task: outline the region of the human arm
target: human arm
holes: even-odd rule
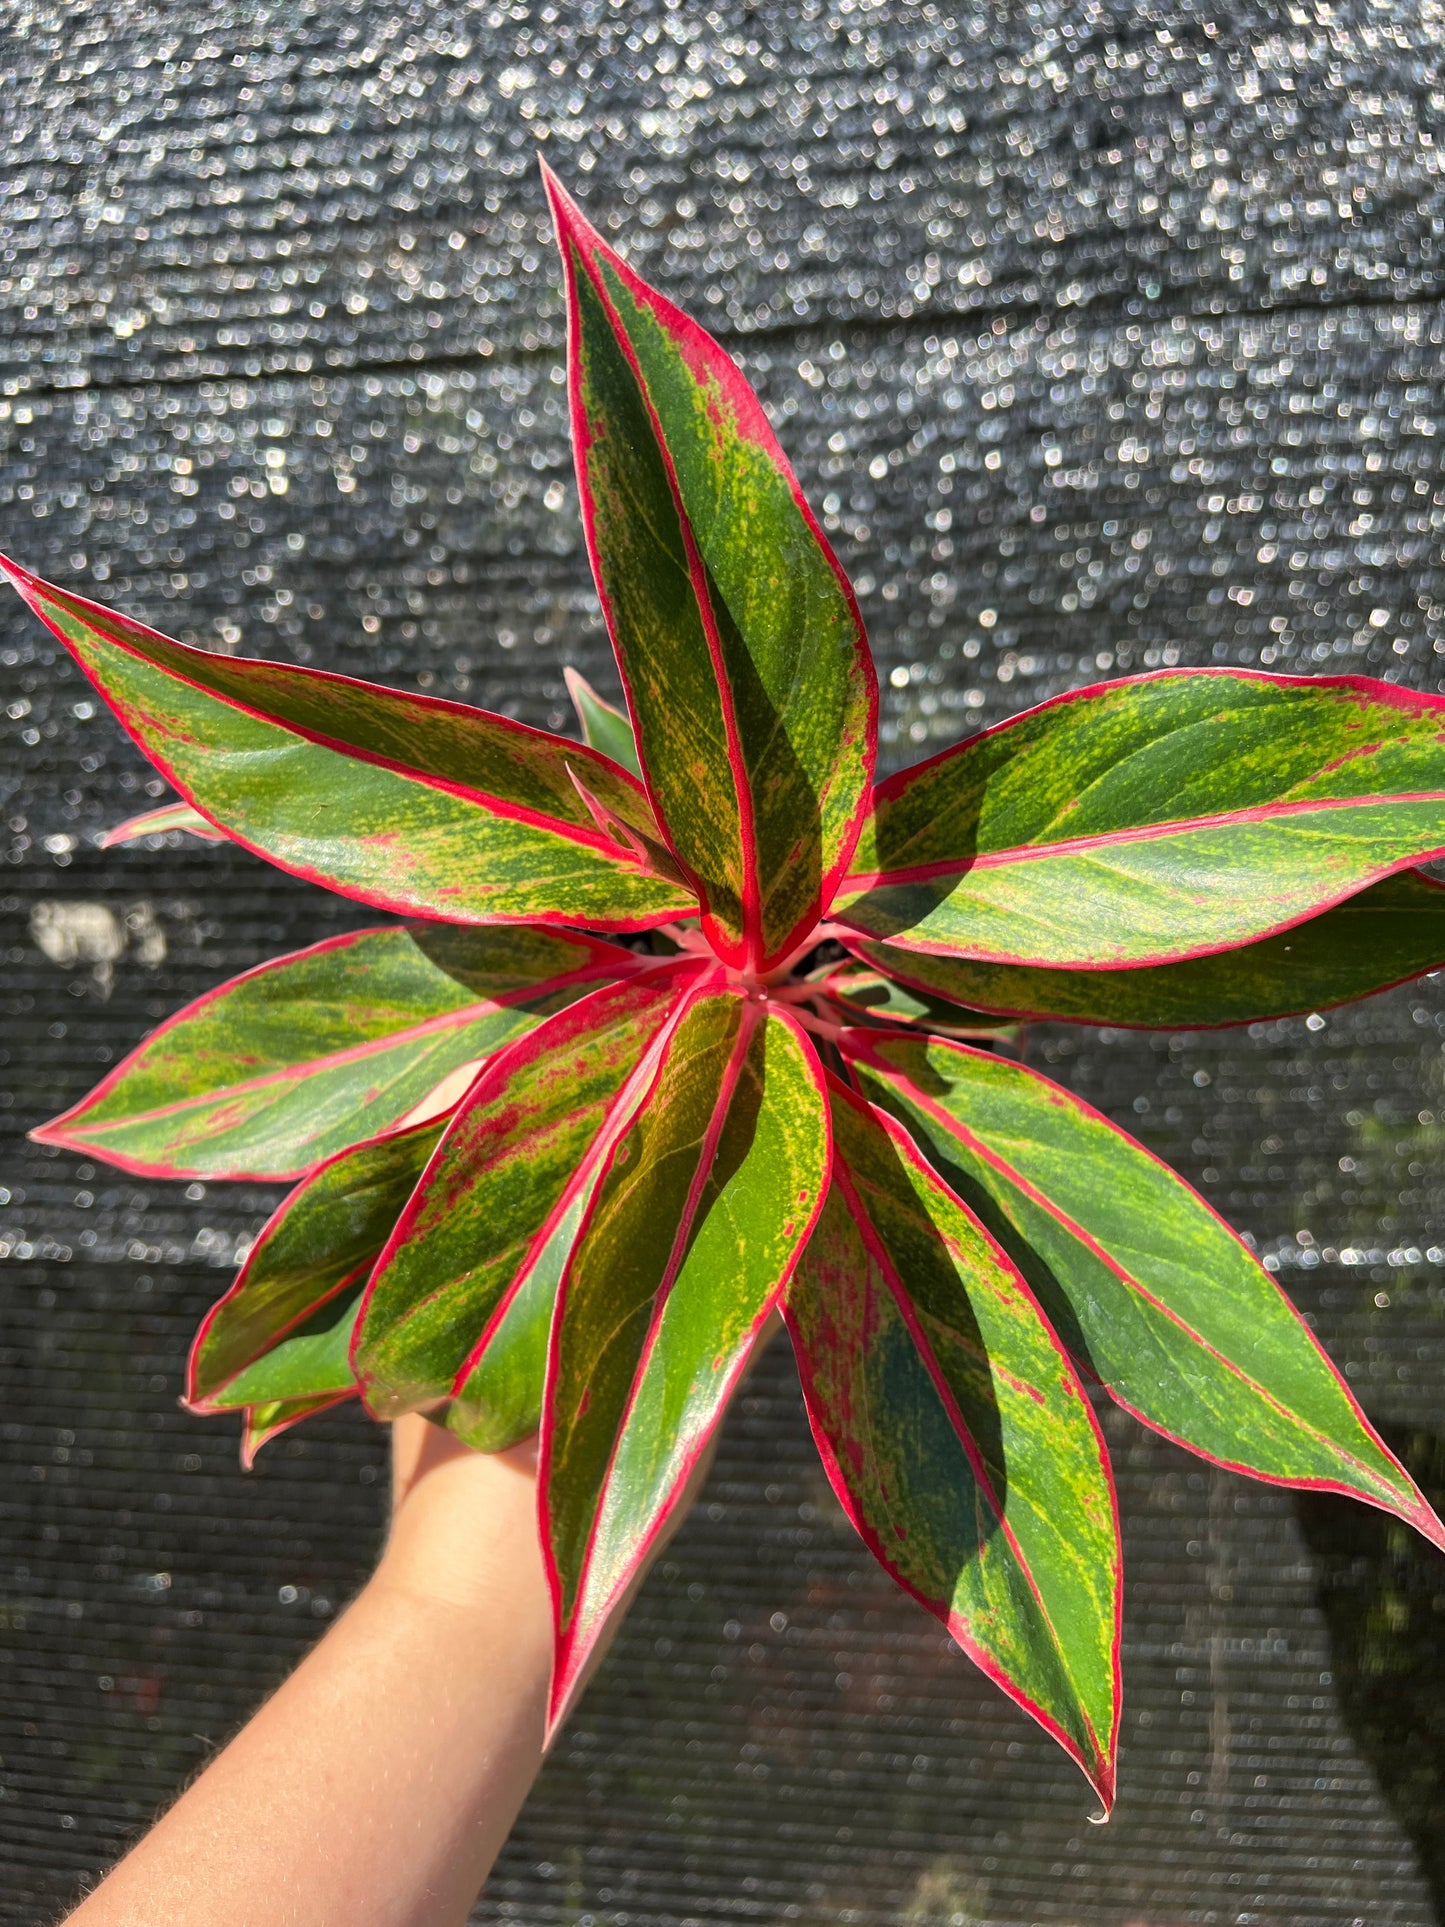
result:
[[[393,1426],[394,1516],[386,1550],[366,1587],[300,1666],[131,1853],[69,1918],[68,1927],[153,1927],[158,1919],[194,1927],[452,1927],[463,1923],[540,1765],[552,1639],[549,1601],[537,1533],[534,1445],[491,1456],[474,1454],[419,1417]]]

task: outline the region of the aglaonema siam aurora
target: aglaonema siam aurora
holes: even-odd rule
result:
[[[855,598],[758,401],[724,349],[613,252],[549,174],[568,308],[567,378],[584,534],[627,705],[616,710],[573,674],[581,743],[462,705],[294,666],[202,652],[5,563],[12,585],[65,646],[180,800],[112,831],[110,843],[170,828],[229,842],[393,919],[262,966],[178,1012],[38,1139],[151,1176],[297,1180],[196,1338],[185,1395],[196,1412],[242,1412],[246,1454],[286,1426],[353,1395],[380,1419],[421,1410],[485,1451],[540,1433],[540,1525],[556,1610],[553,1724],[565,1714],[604,1626],[677,1508],[762,1334],[779,1313],[792,1337],[812,1428],[837,1498],[878,1560],[1113,1799],[1119,1710],[1120,1555],[1113,1478],[1094,1403],[1103,1394],[1200,1456],[1266,1481],[1353,1494],[1445,1544],[1444,1530],[1276,1283],[1206,1202],[1118,1127],[1010,1054],[1011,1025],[1030,1019],[1171,1028],[1247,1022],[1356,998],[1445,962],[1445,894],[1418,866],[1445,851],[1445,702],[1364,679],[1174,670],[1071,692],[876,783],[878,685]]]

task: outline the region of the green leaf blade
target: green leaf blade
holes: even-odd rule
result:
[[[604,243],[549,173],[547,179],[567,277],[571,392],[583,517],[595,574],[627,693],[646,781],[673,852],[700,889],[704,930],[725,962],[760,971],[771,967],[810,932],[847,867],[871,780],[876,746],[877,684],[854,599],[756,399],[735,365],[711,338],[636,276]]]
[[[197,1332],[189,1358],[186,1402],[199,1412],[231,1408],[355,1388],[348,1360],[350,1330],[364,1278],[379,1255],[443,1131],[441,1121],[360,1144],[328,1160],[291,1194],[264,1227],[232,1288],[217,1302]],[[337,1323],[336,1299],[343,1298],[351,1314],[334,1358],[303,1329],[325,1308],[320,1328],[329,1332]],[[318,1366],[325,1382],[313,1382]]]
[[[650,927],[695,908],[689,892],[641,868],[636,855],[599,827],[572,774],[618,819],[656,839],[651,808],[635,780],[589,749],[480,710],[291,665],[212,654],[165,638],[128,618],[44,582],[0,558],[0,567],[30,607],[71,652],[125,729],[189,803],[238,842],[282,868],[379,908],[472,923],[548,922],[618,930]]]
[[[493,1338],[506,1345],[529,1325],[537,1278],[555,1258],[551,1239],[595,1182],[609,1146],[630,1115],[658,1037],[674,1022],[701,967],[683,962],[595,992],[526,1036],[488,1066],[459,1110],[375,1268],[358,1334],[354,1362],[368,1408],[379,1418],[443,1405],[455,1391],[468,1401],[458,1421],[473,1433],[506,1420],[490,1407],[479,1413],[478,1368]],[[534,1392],[505,1383],[509,1409],[541,1390],[541,1358]]]
[[[565,1275],[553,1329],[541,1466],[544,1536],[558,1624],[551,1722],[561,1719],[603,1626],[675,1507],[816,1220],[828,1174],[829,1136],[819,1068],[796,1021],[727,989],[695,991],[630,1127],[614,1148]]]
[[[1441,1545],[1445,1532],[1403,1469],[1374,1433],[1355,1399],[1285,1295],[1216,1213],[1175,1174],[1101,1115],[1033,1071],[961,1045],[852,1034],[846,1048],[867,1093],[905,1123],[950,1185],[971,1204],[1013,1256],[1071,1350],[1117,1401],[1148,1425],[1210,1460],[1270,1482],[1343,1492],[1398,1515]]]
[[[1419,871],[1405,870],[1278,934],[1235,949],[1171,963],[1122,969],[1062,970],[931,955],[861,939],[848,939],[854,954],[924,997],[940,997],[998,1014],[994,1021],[1037,1018],[1126,1027],[1182,1029],[1220,1027],[1334,1007],[1410,980],[1445,963],[1445,886]]]
[[[1118,1724],[1121,1573],[1112,1475],[1097,1422],[1067,1357],[1012,1264],[895,1125],[842,1086],[830,1083],[835,1133],[834,1181],[824,1215],[784,1300],[810,1417],[830,1481],[855,1526],[886,1570],[944,1624],[973,1660],[1065,1747],[1109,1806],[1113,1796]]]
[[[597,982],[632,973],[631,953],[598,941],[547,931],[454,930],[420,926],[359,931],[266,963],[199,998],[158,1028],[78,1105],[32,1134],[39,1140],[95,1156],[135,1173],[162,1176],[283,1178],[299,1176],[337,1152],[391,1128],[430,1101],[449,1109],[445,1087],[483,1059]]]
[[[561,1278],[593,1187],[585,1183],[535,1258],[505,1294],[473,1350],[458,1370],[446,1418],[447,1428],[474,1449],[493,1453],[534,1435],[541,1425],[551,1325]]]
[[[1284,678],[1243,671],[1164,672],[1054,700],[882,784],[834,915],[858,931],[908,950],[1008,964],[1081,969],[1160,964],[1246,944],[1292,926],[1445,847],[1445,703],[1362,679]]]

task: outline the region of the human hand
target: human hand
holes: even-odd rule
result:
[[[420,1414],[403,1416],[392,1423],[392,1519],[388,1538],[372,1586],[395,1587],[467,1610],[511,1604],[520,1620],[550,1622],[550,1604],[537,1527],[536,1496],[537,1444],[535,1437],[498,1454],[478,1453]]]

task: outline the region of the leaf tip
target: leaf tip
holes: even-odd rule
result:
[[[1100,1810],[1098,1814],[1088,1816],[1092,1824],[1102,1825],[1107,1824],[1112,1815],[1117,1793],[1117,1760],[1112,1750],[1109,1756],[1096,1758],[1092,1766],[1082,1763],[1086,1778],[1100,1800]]]
[[[558,1627],[556,1634],[552,1675],[549,1688],[544,1740],[544,1747],[550,1748],[556,1736],[568,1718],[579,1695],[585,1675],[592,1642],[579,1643],[574,1628]]]
[[[38,579],[34,577],[20,565],[4,554],[0,552],[0,572],[21,595],[29,599],[29,591],[38,586]]]
[[[538,163],[544,187],[560,240],[564,230],[579,224],[585,228],[587,224],[571,195],[544,156],[539,153]]]
[[[1407,1509],[1402,1509],[1400,1515],[1405,1522],[1413,1526],[1428,1541],[1441,1551],[1445,1553],[1445,1525],[1416,1486],[1414,1490],[1414,1503]]]

